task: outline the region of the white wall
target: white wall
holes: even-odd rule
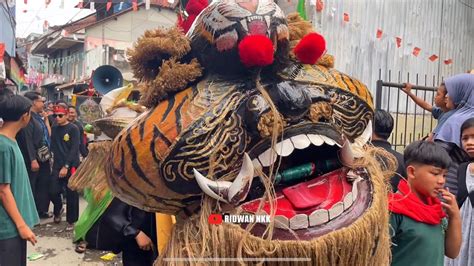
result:
[[[104,51],[102,48],[102,44],[111,46],[119,50],[125,50],[132,47],[134,42],[147,30],[162,27],[167,28],[176,24],[176,13],[171,10],[162,8],[161,10],[153,7],[148,10],[141,8],[137,11],[132,11],[93,26],[86,29],[85,39],[86,57],[86,74],[89,75],[96,68],[106,63],[104,57]]]

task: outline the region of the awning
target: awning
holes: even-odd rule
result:
[[[57,90],[63,90],[68,89],[72,87],[74,87],[78,85],[88,85],[88,84],[87,80],[80,80],[82,81],[73,82],[64,84],[56,87]]]

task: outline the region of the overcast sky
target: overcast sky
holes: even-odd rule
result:
[[[16,20],[17,24],[16,29],[16,37],[27,37],[31,32],[39,33],[43,32],[44,21],[47,20],[50,26],[61,25],[69,21],[74,17],[73,21],[92,13],[87,9],[78,9],[73,7],[80,1],[78,0],[51,0],[51,2],[46,8],[44,0],[27,0],[27,4],[25,5],[24,0],[16,0]],[[64,3],[64,8],[61,8],[61,3]]]

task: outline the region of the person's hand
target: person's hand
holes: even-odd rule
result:
[[[145,250],[147,251],[152,249],[153,247],[153,243],[151,239],[144,233],[141,230],[135,238],[138,245],[140,249]]]
[[[68,169],[66,167],[62,167],[59,173],[59,178],[62,178],[66,176],[68,172]]]
[[[411,92],[411,88],[412,90],[413,85],[409,83],[404,83],[404,87],[400,89],[407,94],[410,94]]]
[[[31,170],[32,172],[36,172],[38,171],[40,167],[37,160],[33,160],[32,162],[31,160]]]
[[[33,246],[37,243],[36,237],[35,235],[29,227],[26,224],[19,226],[17,229],[21,238],[25,240],[30,242]]]
[[[440,189],[440,191],[441,195],[445,202],[441,202],[441,203],[450,219],[453,217],[460,217],[460,213],[459,208],[457,204],[456,197],[446,189]]]

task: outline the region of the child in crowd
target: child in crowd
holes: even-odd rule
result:
[[[443,82],[437,89],[436,94],[434,99],[435,107],[421,98],[417,96],[411,91],[413,86],[412,84],[406,83],[404,88],[401,89],[419,106],[425,110],[431,112],[433,117],[438,120],[437,126],[433,130],[433,132],[429,134],[428,140],[433,140],[433,136],[437,133],[439,129],[448,118],[452,115],[453,111],[452,112],[453,107],[449,108],[446,101],[447,90]]]
[[[445,255],[451,258],[457,257],[461,244],[461,219],[455,196],[444,188],[446,171],[451,162],[449,155],[441,146],[433,142],[415,141],[406,147],[404,154],[407,176],[407,180],[400,180],[397,193],[391,193],[389,200],[389,209],[391,213],[390,221],[392,240],[392,265],[443,265]],[[448,222],[446,227],[445,212],[443,206],[448,216]],[[441,196],[444,202],[440,202],[437,196]]]
[[[467,162],[460,165],[458,169],[458,187],[457,202],[461,209],[462,229],[463,233],[461,251],[459,257],[455,259],[445,258],[445,265],[449,266],[474,265],[474,254],[472,251],[474,248],[474,217],[473,213],[474,195],[474,118],[470,118],[463,123],[461,127],[461,140],[462,148],[466,151],[470,158],[470,162]]]
[[[27,252],[26,241],[32,242],[33,246],[36,242],[36,237],[30,228],[39,223],[39,219],[29,181],[27,170],[22,155],[15,138],[19,130],[28,125],[31,116],[30,109],[32,105],[31,101],[22,96],[0,93],[0,117],[3,121],[0,131],[0,265],[26,265],[26,256]]]

